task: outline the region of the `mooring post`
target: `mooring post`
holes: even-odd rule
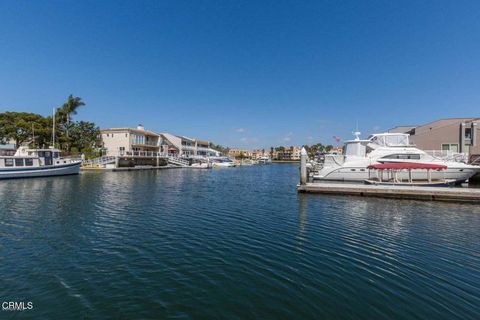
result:
[[[302,185],[306,185],[308,177],[307,172],[307,160],[308,156],[306,151],[303,147],[300,153],[300,184]]]

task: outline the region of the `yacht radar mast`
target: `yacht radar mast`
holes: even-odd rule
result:
[[[359,141],[360,139],[361,132],[357,131],[355,131],[356,132],[353,132],[354,137],[355,135],[355,140],[354,138],[355,141]]]

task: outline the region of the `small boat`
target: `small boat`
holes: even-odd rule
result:
[[[226,157],[222,157],[224,158],[217,158],[214,160],[212,160],[212,167],[217,168],[235,167],[236,165],[232,160]]]
[[[460,180],[442,178],[444,179],[432,179],[432,171],[444,172],[448,167],[444,165],[424,163],[400,162],[395,163],[393,162],[386,163],[379,163],[367,166],[369,178],[364,180],[364,184],[379,185],[412,186],[451,186],[457,184]],[[426,171],[427,179],[415,179],[412,173],[413,170],[417,171],[421,170]]]
[[[258,159],[258,163],[261,164],[268,164],[272,163],[272,162],[271,158],[266,156],[262,156],[262,157]]]
[[[0,179],[38,177],[57,176],[79,174],[81,161],[68,158],[60,158],[60,150],[56,149],[30,149],[26,147],[19,147],[14,156],[0,156]]]
[[[190,167],[194,168],[207,169],[212,168],[211,164],[207,162],[196,162],[192,163]]]

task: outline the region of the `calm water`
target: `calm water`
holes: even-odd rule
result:
[[[32,301],[35,309],[22,312],[0,311],[0,318],[65,318],[291,319],[480,319],[480,210],[479,206],[406,201],[296,194],[295,187],[298,177],[298,165],[272,165],[226,169],[204,170],[166,170],[155,172],[85,173],[78,176],[7,181],[0,181],[0,301]]]

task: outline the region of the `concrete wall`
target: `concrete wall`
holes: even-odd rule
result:
[[[125,151],[132,151],[131,148],[130,137],[130,133],[126,132],[106,132],[102,134],[102,139],[103,145],[107,150],[106,155],[117,155],[121,147],[125,147]]]

